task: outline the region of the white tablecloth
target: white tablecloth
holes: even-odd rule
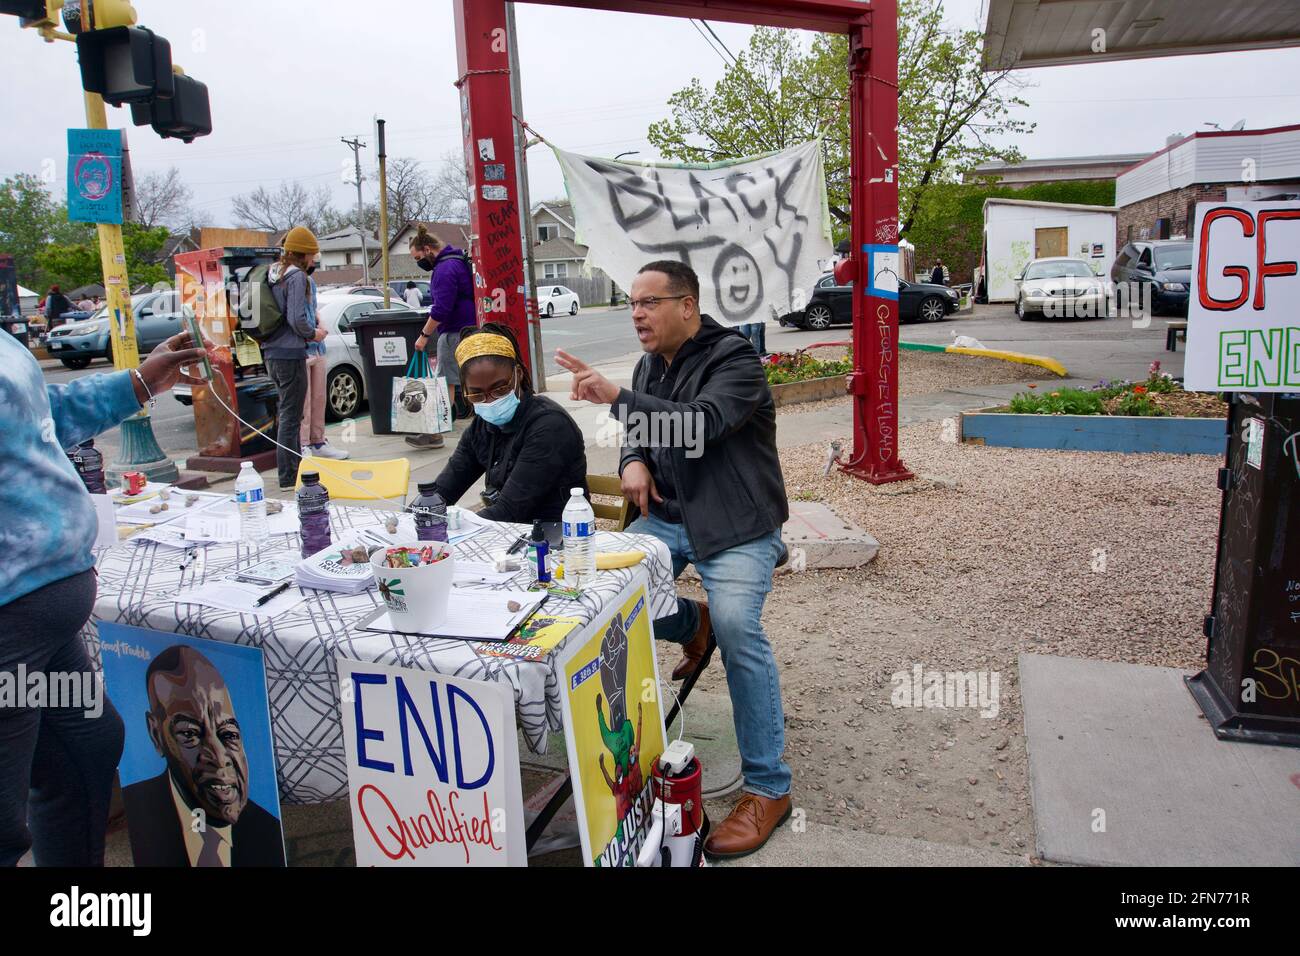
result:
[[[183,552],[151,543],[136,545],[129,542],[97,551],[98,593],[94,613],[82,632],[97,668],[99,664],[98,623],[107,621],[263,648],[281,794],[286,803],[320,803],[343,797],[347,788],[346,761],[338,705],[336,656],[417,668],[473,679],[507,681],[513,687],[519,726],[531,751],[545,752],[548,731],[563,729],[556,657],[563,645],[545,660],[532,662],[478,654],[469,642],[367,632],[356,627],[381,604],[374,588],[355,596],[307,590],[307,601],[273,619],[175,602],[177,592],[250,565],[273,553],[300,549],[298,534],[274,534],[259,550],[244,544],[209,544],[182,570]],[[648,573],[653,618],[675,612],[676,594],[669,551],[660,540],[649,535],[599,532],[596,541],[599,550],[644,550],[648,557],[638,566]],[[547,615],[572,616],[588,621],[632,578],[634,568],[598,572],[595,583],[577,601],[551,597],[544,606]],[[457,545],[457,554],[471,561],[488,561],[490,552],[503,550],[528,528],[499,524]],[[374,524],[375,510],[333,504],[332,521],[336,540],[344,529]],[[526,566],[501,588],[525,588],[532,578]]]

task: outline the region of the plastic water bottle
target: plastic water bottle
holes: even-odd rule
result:
[[[448,542],[447,503],[437,490],[435,482],[418,483],[418,495],[407,507],[407,512],[414,515],[417,537],[421,541]]]
[[[332,541],[329,511],[329,492],[320,482],[318,473],[304,472],[302,476],[302,486],[297,493],[297,504],[300,521],[301,553],[304,559],[328,547]]]
[[[595,517],[594,512],[582,488],[571,488],[571,496],[562,513],[564,556],[564,581],[567,586],[581,589],[591,582],[595,573],[595,556],[594,551]]]
[[[68,455],[89,493],[94,494],[103,494],[107,493],[102,454],[95,449],[93,439],[84,442],[74,448]]]
[[[263,542],[269,537],[263,479],[253,467],[252,462],[243,461],[235,485],[237,502],[240,516],[241,534],[246,541]]]

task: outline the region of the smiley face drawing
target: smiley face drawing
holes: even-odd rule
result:
[[[725,317],[732,322],[741,322],[756,312],[763,300],[763,284],[762,275],[757,262],[749,252],[734,242],[723,247],[715,261],[712,276],[720,309]]]

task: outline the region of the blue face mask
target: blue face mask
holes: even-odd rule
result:
[[[479,403],[474,406],[475,414],[489,424],[499,427],[503,426],[512,420],[520,404],[520,400],[517,394],[513,391],[507,395],[493,402]]]

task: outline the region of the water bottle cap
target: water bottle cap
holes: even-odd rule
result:
[[[430,481],[426,482],[421,482],[416,485],[421,495],[433,495],[437,490],[437,486],[436,481]]]
[[[583,488],[579,487],[575,487],[570,489],[571,496],[585,497],[585,493]]]
[[[253,463],[250,461],[242,461],[241,464],[241,471],[246,469],[251,470],[253,467]]]
[[[303,472],[300,477],[304,484],[309,484],[318,483],[320,477],[318,472]]]

